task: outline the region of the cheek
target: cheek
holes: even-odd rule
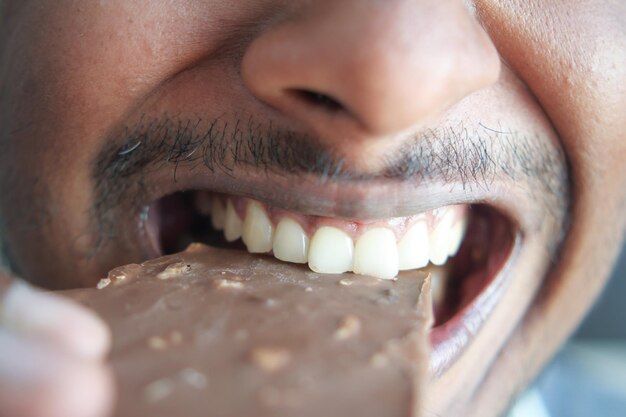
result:
[[[14,93],[28,101],[21,109],[22,118],[26,119],[34,113],[47,124],[81,139],[98,136],[112,120],[119,119],[171,77],[198,61],[210,56],[223,42],[231,29],[224,22],[250,19],[245,3],[230,6],[218,0],[199,3],[191,0],[177,0],[166,2],[143,0],[130,2],[119,0],[86,3],[80,0],[61,0],[26,9],[15,18],[20,20],[11,42],[15,44],[11,60],[16,63],[12,71],[14,80],[23,85]],[[90,131],[86,132],[83,126],[89,126]]]
[[[481,17],[504,58],[533,92],[559,133],[563,145],[576,170],[591,170],[576,180],[584,182],[584,176],[598,174],[590,171],[601,168],[617,169],[626,146],[622,138],[626,131],[626,120],[623,116],[626,105],[626,89],[623,84],[626,77],[626,34],[623,23],[626,19],[626,9],[617,2],[587,0],[568,5],[534,0],[526,2],[507,1],[501,4],[489,1],[482,1],[484,9],[481,13]]]
[[[79,0],[29,2],[30,8],[20,7],[12,14],[12,25],[6,29],[3,61],[9,62],[5,78],[7,87],[2,99],[3,124],[12,135],[5,139],[16,143],[12,159],[18,154],[24,165],[36,167],[42,180],[59,182],[49,185],[51,189],[70,183],[76,189],[85,188],[75,174],[87,172],[89,162],[106,137],[111,134],[111,126],[122,120],[172,76],[193,63],[212,54],[230,30],[223,22],[247,20],[254,9],[238,2],[235,6],[216,0],[210,0],[209,4],[186,0],[155,2],[144,0],[129,2],[118,0],[86,3]]]
[[[623,84],[626,77],[626,35],[623,24],[626,19],[626,8],[614,2],[582,1],[566,6],[556,3],[533,1],[521,3],[511,1],[500,4],[486,0],[487,6],[480,15],[502,55],[534,94],[559,135],[561,144],[569,160],[572,180],[574,222],[570,241],[580,240],[580,244],[596,240],[597,244],[584,256],[588,260],[605,260],[613,258],[616,248],[606,249],[607,242],[619,240],[618,231],[624,220],[623,202],[626,194],[626,179],[623,168],[623,162],[626,155],[626,119],[623,111],[626,107],[626,89]]]
[[[90,2],[62,0],[12,3],[10,24],[0,28],[2,42],[3,80],[0,118],[3,128],[0,157],[3,221],[8,229],[18,263],[24,266],[24,275],[46,284],[44,277],[58,277],[68,283],[82,269],[78,276],[87,276],[91,267],[86,255],[94,238],[89,234],[92,190],[90,161],[110,132],[112,122],[120,120],[143,94],[155,88],[156,84],[215,46],[211,41],[199,42],[201,38],[215,41],[216,21],[233,11],[223,7],[211,17],[193,10],[198,4],[192,1],[154,2],[146,1],[126,2],[122,1]],[[73,257],[83,261],[69,263]]]
[[[556,2],[480,1],[479,14],[503,57],[534,94],[557,132],[570,164],[573,195],[571,210],[571,226],[558,262],[518,334],[506,347],[508,360],[500,360],[484,384],[483,393],[477,396],[477,404],[493,401],[489,394],[498,391],[510,374],[517,372],[515,362],[525,364],[525,373],[529,379],[538,371],[579,322],[603,287],[622,240],[625,223],[626,180],[623,165],[626,155],[626,120],[622,109],[626,108],[626,92],[623,81],[626,77],[626,35],[622,26],[626,18],[626,10],[615,2],[584,1],[565,4]],[[524,335],[550,335],[539,338],[542,342],[532,343]]]

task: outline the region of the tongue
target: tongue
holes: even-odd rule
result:
[[[96,289],[72,291],[69,295],[97,311],[111,325],[114,341],[111,362],[119,384],[118,402],[115,415],[142,417],[184,415],[188,417],[225,416],[237,417],[292,416],[419,416],[428,367],[428,332],[432,323],[430,281],[422,272],[393,281],[346,275],[318,275],[303,268],[238,252],[193,245],[187,251],[137,265],[118,268]]]

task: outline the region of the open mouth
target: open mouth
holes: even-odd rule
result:
[[[433,347],[432,370],[436,376],[446,370],[464,350],[488,318],[498,301],[509,275],[507,266],[519,239],[512,222],[498,210],[486,204],[452,205],[410,216],[378,220],[352,220],[314,216],[283,210],[251,199],[202,191],[188,191],[168,195],[158,200],[150,207],[147,225],[147,233],[156,252],[165,255],[183,251],[190,243],[201,242],[211,246],[241,250],[273,257],[281,261],[299,264],[318,273],[339,274],[343,273],[368,275],[381,279],[399,279],[416,271],[430,272],[433,290],[434,326],[430,336]]]

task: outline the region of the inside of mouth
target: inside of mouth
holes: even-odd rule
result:
[[[445,325],[472,303],[480,294],[487,290],[503,267],[513,248],[515,232],[512,223],[507,217],[491,206],[481,204],[467,206],[466,215],[466,231],[458,252],[442,265],[429,264],[420,270],[430,273],[433,278],[433,292],[439,291],[440,296],[434,296],[435,327],[441,327]],[[225,239],[223,231],[214,228],[209,214],[200,212],[197,207],[197,191],[188,191],[165,196],[151,206],[148,223],[151,230],[148,235],[152,236],[153,245],[162,256],[183,251],[190,243],[199,242],[215,247],[246,251],[246,247],[240,239],[230,242]],[[403,271],[398,274],[398,279],[413,271]],[[308,267],[301,264],[302,269]]]

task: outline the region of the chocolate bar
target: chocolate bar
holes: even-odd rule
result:
[[[420,415],[421,395],[428,373],[428,332],[433,323],[430,281],[423,271],[404,272],[394,281],[346,274],[321,276],[303,267],[241,252],[194,244],[182,253],[115,269],[94,288],[71,291],[69,295],[99,313],[111,326],[114,345],[109,359],[118,383],[118,399],[115,415],[119,417],[259,417],[270,416],[325,417],[342,416],[403,417]]]

